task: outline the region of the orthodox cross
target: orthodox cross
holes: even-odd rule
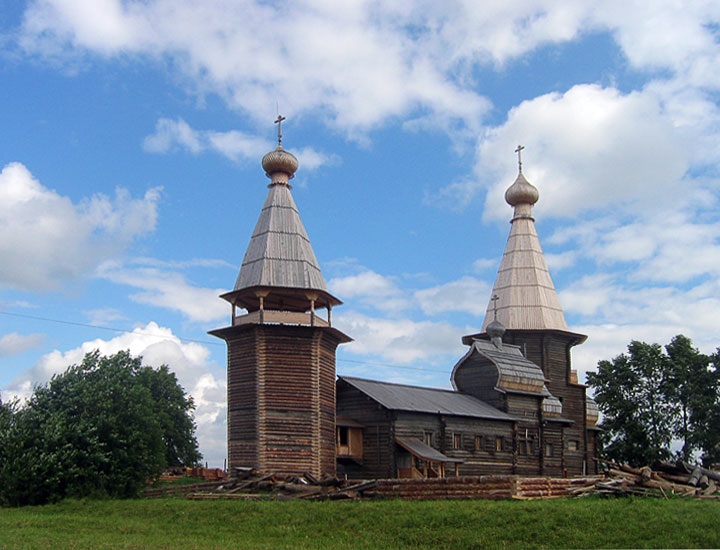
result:
[[[494,294],[491,299],[493,303],[494,316],[494,320],[497,320],[497,301],[501,298],[496,294]]]
[[[519,144],[515,151],[518,155],[518,158],[519,172],[522,173],[522,167],[521,152],[524,148],[524,146],[520,145]]]
[[[278,114],[278,116],[274,123],[278,124],[278,145],[280,148],[282,140],[281,125],[283,120],[286,120],[286,117],[282,116],[283,115]]]

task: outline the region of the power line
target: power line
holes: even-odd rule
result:
[[[174,339],[165,335],[157,334],[143,331],[123,329],[98,325],[68,321],[50,318],[29,315],[9,312],[4,311],[0,311],[0,314],[5,315],[43,321],[74,326],[84,327],[131,334],[138,334],[145,335],[165,340],[170,340]],[[182,337],[174,335],[175,338],[181,341],[199,343],[210,345],[222,346],[223,344],[219,342],[209,341]]]
[[[373,363],[354,360],[339,358],[337,358],[337,361],[353,363],[364,365],[377,367],[399,369],[414,370],[430,372],[436,372],[446,374],[447,372],[446,370],[432,369],[428,369],[419,367],[401,366],[389,364],[377,363]]]
[[[74,326],[131,334],[138,334],[158,338],[164,340],[172,340],[174,339],[164,335],[142,331],[123,329],[119,328],[57,319],[4,311],[0,311],[0,314],[10,316]],[[380,363],[374,363],[341,358],[337,358],[337,362],[351,363],[373,367],[431,372],[436,372],[446,374],[447,370],[431,369],[418,367],[404,366]],[[184,342],[191,342],[217,346],[224,345],[220,342],[188,338],[174,335],[174,338]]]

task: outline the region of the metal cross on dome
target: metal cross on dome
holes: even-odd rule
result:
[[[281,126],[283,120],[286,120],[286,117],[282,116],[283,115],[278,114],[278,116],[274,123],[278,124],[278,146],[281,146],[282,139]]]
[[[491,299],[493,303],[494,316],[494,320],[497,320],[497,301],[501,298],[496,294],[494,294]]]
[[[518,145],[515,151],[518,154],[518,158],[519,172],[522,173],[522,167],[521,152],[525,147],[521,145]]]

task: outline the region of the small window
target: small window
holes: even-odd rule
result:
[[[576,440],[570,440],[568,441],[568,445],[567,447],[569,451],[577,451],[579,446],[578,445],[578,441]]]
[[[531,455],[533,452],[533,441],[530,439],[521,439],[519,442],[519,451],[521,455]]]
[[[424,432],[424,435],[423,440],[426,445],[431,446],[432,446],[433,433],[431,432]]]
[[[553,451],[554,451],[552,443],[545,443],[545,446],[544,453],[546,457],[552,457],[553,455]]]
[[[462,435],[458,433],[454,433],[456,434],[453,434],[453,448],[458,449],[462,448]]]
[[[348,427],[344,426],[338,426],[338,440],[339,444],[344,446],[348,445],[349,437],[349,432]]]
[[[495,450],[498,451],[502,451],[503,449],[503,437],[499,436],[496,436],[495,441]]]
[[[475,438],[475,450],[482,450],[483,439],[481,435],[476,435]]]

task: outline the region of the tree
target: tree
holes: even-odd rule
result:
[[[6,417],[7,429],[2,430],[2,460],[0,464],[0,503],[7,505],[40,504],[72,496],[101,496],[128,497],[137,496],[149,479],[158,476],[166,466],[168,453],[166,442],[171,442],[173,449],[183,449],[183,457],[199,458],[190,415],[193,406],[166,367],[156,370],[142,366],[142,358],[133,358],[125,351],[106,358],[96,351],[86,355],[80,365],[73,365],[62,374],[54,376],[48,384],[37,387],[27,404]],[[178,417],[169,413],[183,411],[187,419],[177,428]]]
[[[672,457],[671,442],[680,442],[681,448],[675,455],[684,460],[689,460],[702,450],[704,463],[720,460],[720,350],[711,357],[702,354],[693,345],[691,339],[679,334],[663,349],[657,344],[632,341],[628,348],[628,354],[621,355],[610,361],[599,361],[597,373],[588,373],[588,384],[595,389],[595,399],[604,416],[600,441],[604,446],[603,453],[608,458],[639,466]]]
[[[139,369],[138,376],[139,382],[145,386],[150,392],[156,407],[156,415],[160,423],[165,447],[165,460],[168,467],[185,465],[193,466],[200,462],[201,456],[198,450],[198,444],[194,434],[196,426],[191,414],[194,409],[194,403],[191,397],[187,396],[174,375],[167,366],[163,365],[157,369],[146,367]]]
[[[709,369],[710,358],[694,348],[691,339],[679,334],[665,347],[668,358],[668,378],[669,382],[667,395],[674,408],[672,424],[674,436],[683,443],[678,456],[684,460],[689,460],[695,452],[706,447],[707,429],[713,407],[717,405],[718,399],[717,375]]]
[[[594,398],[604,416],[601,426],[600,441],[603,448],[602,453],[607,458],[639,466],[670,457],[670,445],[673,433],[670,418],[672,408],[666,399],[669,381],[667,362],[661,346],[632,340],[628,348],[628,353],[616,357],[611,361],[599,361],[597,373],[590,372],[587,376],[588,384],[596,390]]]

